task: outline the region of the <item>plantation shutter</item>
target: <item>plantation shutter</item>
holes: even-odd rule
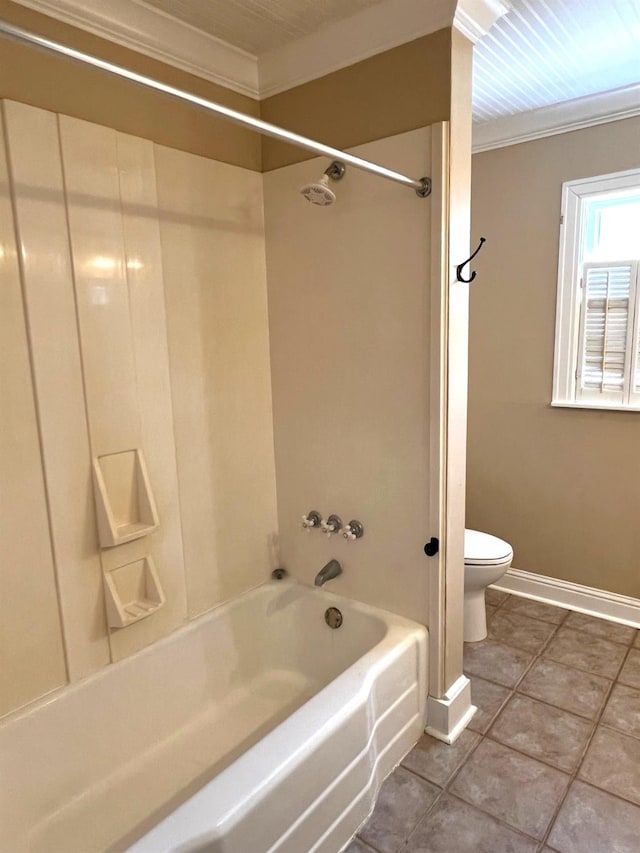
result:
[[[632,354],[631,358],[629,403],[634,406],[640,406],[640,261],[635,261],[635,315],[633,324]]]
[[[640,393],[640,376],[636,377],[638,341],[637,322],[635,317],[636,287],[638,268],[638,261],[623,261],[612,263],[584,263],[581,287],[582,298],[580,324],[580,335],[576,376],[576,400],[590,400],[620,404],[629,401],[632,367],[634,371],[633,385]]]

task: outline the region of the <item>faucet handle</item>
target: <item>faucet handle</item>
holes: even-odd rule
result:
[[[302,516],[301,526],[308,532],[322,525],[322,519],[320,515],[317,511],[313,510]]]
[[[344,527],[343,536],[346,540],[351,541],[361,538],[364,533],[364,529],[362,523],[356,520],[352,520]]]
[[[336,533],[342,528],[342,521],[337,515],[331,514],[327,519],[321,523],[321,529],[329,539],[334,533]]]

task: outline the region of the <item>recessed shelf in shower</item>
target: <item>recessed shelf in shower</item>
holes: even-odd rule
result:
[[[166,601],[153,560],[148,556],[105,573],[105,588],[108,624],[113,628],[122,628],[149,616],[161,607]]]
[[[157,528],[159,523],[154,499],[141,449],[134,449],[95,458],[93,468],[98,528],[100,543],[103,548],[113,547],[149,534]]]

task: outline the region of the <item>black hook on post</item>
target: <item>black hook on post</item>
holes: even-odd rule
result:
[[[473,260],[473,259],[479,252],[486,240],[483,236],[481,238],[478,246],[471,256],[464,262],[457,266],[456,271],[457,277],[457,281],[465,283],[470,283],[476,278],[476,272],[472,271],[471,275],[468,279],[463,277],[462,272],[463,268]]]

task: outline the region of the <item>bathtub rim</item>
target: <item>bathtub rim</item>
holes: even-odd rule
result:
[[[323,588],[318,588],[289,577],[281,580],[268,579],[236,596],[218,603],[213,607],[184,623],[173,631],[132,654],[117,661],[113,661],[87,676],[55,688],[31,701],[12,710],[0,718],[0,731],[15,721],[25,719],[53,703],[89,687],[92,683],[100,681],[116,671],[130,667],[161,649],[198,630],[224,608],[233,608],[264,591],[274,588],[297,587],[331,599],[331,603],[344,602],[354,609],[367,615],[379,618],[389,618],[395,625],[409,627],[413,625],[424,628],[428,632],[427,626],[380,607],[369,604]]]

